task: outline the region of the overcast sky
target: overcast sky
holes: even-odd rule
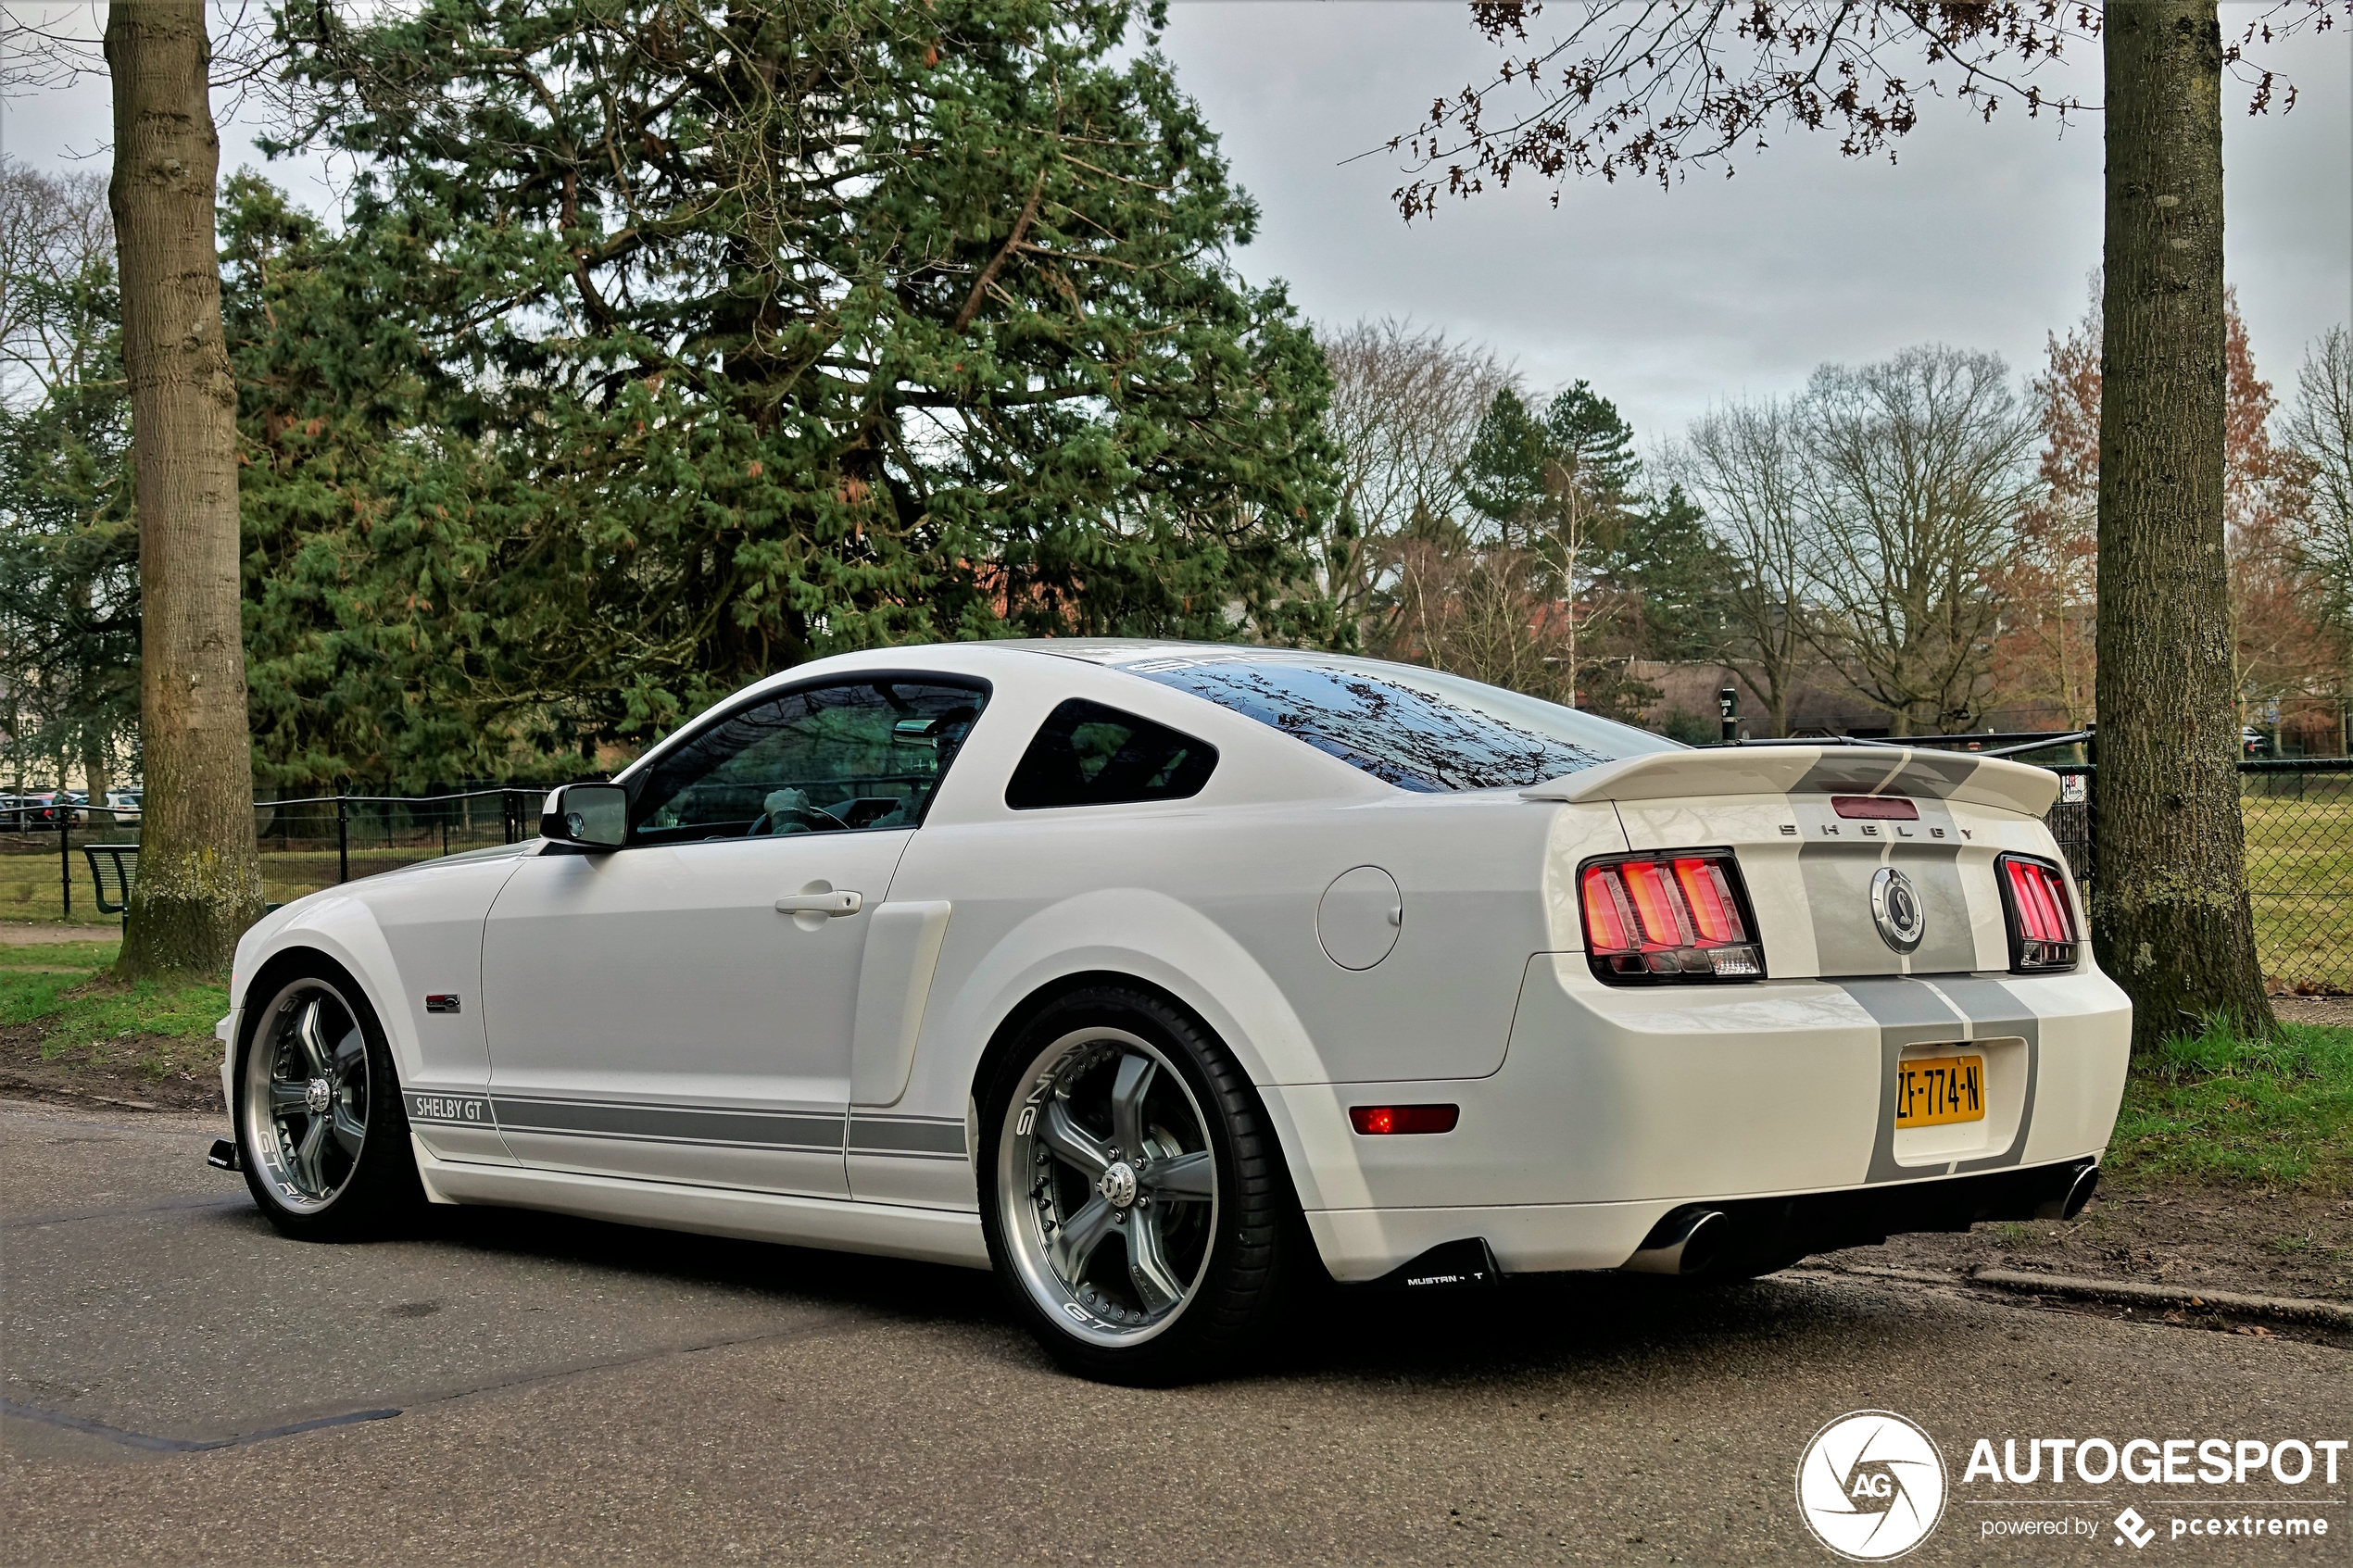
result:
[[[1265,215],[1257,241],[1236,258],[1252,278],[1284,277],[1302,309],[1322,322],[1393,313],[1448,329],[1499,349],[1541,389],[1582,376],[1617,401],[1647,443],[1725,397],[1791,390],[1823,360],[1860,361],[1929,340],[1998,350],[2022,373],[2040,361],[2046,334],[2081,316],[2100,245],[2102,146],[2095,115],[2066,132],[2006,108],[1989,127],[1949,102],[1931,104],[1895,163],[1842,160],[1830,135],[1792,133],[1743,160],[1733,180],[1701,175],[1667,193],[1642,182],[1571,184],[1555,211],[1541,182],[1453,205],[1407,228],[1389,200],[1400,176],[1392,157],[1341,161],[1411,128],[1430,98],[1488,77],[1496,59],[1456,4],[1403,0],[1176,0],[1163,44]],[[2301,99],[2292,113],[2248,119],[2244,88],[2230,88],[2226,107],[2227,272],[2239,290],[2259,369],[2285,394],[2309,340],[2353,316],[2353,25],[2273,47],[2264,57],[2294,79]],[[0,107],[0,148],[38,166],[107,169],[107,107],[102,79]],[[2097,96],[2095,56],[2045,75],[2045,87]],[[315,167],[278,168],[271,175],[316,206],[331,200]],[[249,123],[223,126],[224,168],[258,163]],[[2226,5],[2226,32],[2253,13]]]

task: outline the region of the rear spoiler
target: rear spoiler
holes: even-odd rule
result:
[[[1886,795],[1965,802],[2042,817],[2058,797],[2058,775],[2044,768],[1970,754],[1895,746],[1795,746],[1689,748],[1646,754],[1604,764],[1522,789],[1524,799],[1576,803],[1658,799],[1713,796]]]

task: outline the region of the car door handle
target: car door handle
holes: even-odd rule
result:
[[[797,914],[812,913],[837,918],[859,913],[862,907],[862,894],[850,890],[837,890],[821,893],[805,893],[778,897],[774,904],[777,912]]]

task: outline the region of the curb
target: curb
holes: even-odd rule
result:
[[[0,1075],[0,1097],[23,1098],[82,1104],[90,1103],[139,1111],[156,1112],[177,1108],[168,1108],[157,1102],[116,1098],[68,1087],[39,1084],[8,1075]]]
[[[1985,1286],[2009,1292],[2221,1311],[2353,1330],[2353,1306],[2314,1299],[2258,1296],[2142,1283],[1982,1269],[1968,1276],[1955,1276],[1957,1283]]]
[[[1987,1268],[1961,1273],[1878,1266],[1840,1266],[1806,1261],[1793,1266],[1787,1273],[1854,1276],[1949,1287],[1984,1287],[2020,1295],[2047,1296],[2220,1311],[2353,1330],[2353,1305],[2315,1299],[2269,1297],[2135,1282],[2033,1273]]]

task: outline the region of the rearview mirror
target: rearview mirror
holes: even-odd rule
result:
[[[575,845],[593,849],[618,848],[625,840],[627,829],[627,791],[623,784],[586,783],[564,785],[549,793],[544,802],[539,834],[548,841]]]

